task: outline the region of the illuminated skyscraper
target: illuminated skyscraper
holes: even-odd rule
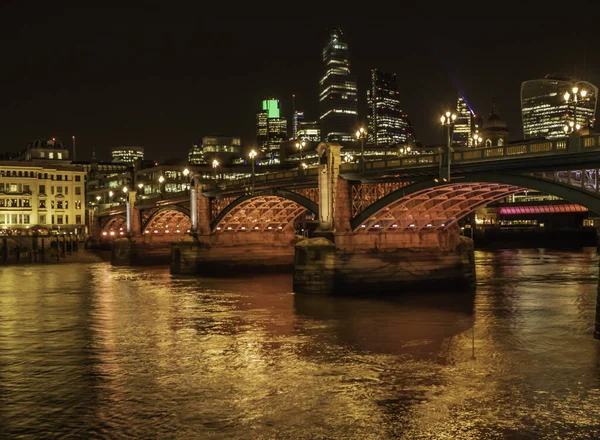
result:
[[[456,111],[457,116],[452,134],[452,145],[455,147],[467,147],[472,145],[471,134],[473,130],[472,123],[473,113],[466,102],[463,96],[459,94],[457,102]]]
[[[278,99],[270,98],[262,101],[262,109],[257,114],[257,139],[258,147],[263,153],[267,154],[271,163],[279,163],[279,154],[280,146],[283,141],[288,140],[287,127],[287,119],[280,116],[280,104]]]
[[[294,111],[292,125],[293,125],[292,130],[292,139],[297,139],[298,137],[298,130],[301,123],[304,119],[304,112],[300,111]]]
[[[564,128],[575,116],[584,131],[590,130],[594,125],[597,101],[598,88],[591,83],[571,78],[564,78],[547,75],[542,79],[524,81],[521,85],[521,107],[524,139],[539,138],[554,138],[565,136]],[[581,97],[577,102],[565,100],[565,92],[572,93],[573,87],[577,87],[580,92],[585,90],[585,97]]]
[[[355,134],[357,126],[357,93],[356,78],[350,74],[349,52],[347,44],[343,40],[343,33],[339,28],[333,28],[330,33],[329,38],[322,52],[322,57],[324,64],[324,73],[320,81],[320,123],[322,138],[325,141],[346,142],[355,141]]]
[[[396,74],[382,72],[376,69],[371,69],[371,87],[367,92],[368,116],[367,114],[368,132],[368,143],[380,146],[399,144],[403,144],[414,138],[412,136],[411,124],[403,113],[401,108],[397,86]]]

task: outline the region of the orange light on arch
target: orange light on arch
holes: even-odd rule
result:
[[[253,231],[288,231],[293,230],[295,220],[308,210],[303,206],[294,201],[278,196],[265,195],[254,197],[246,201],[235,207],[223,217],[215,227],[214,232],[219,233]]]
[[[527,188],[508,184],[488,183],[475,183],[465,182],[437,186],[419,191],[398,199],[381,208],[367,220],[357,227],[356,232],[363,233],[383,231],[435,229],[454,227],[456,222],[479,208],[513,194],[525,191]]]

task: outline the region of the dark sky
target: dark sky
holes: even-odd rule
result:
[[[478,10],[438,10],[433,2],[424,2],[422,7],[404,7],[379,17],[357,16],[314,16],[310,12],[295,14],[306,18],[294,20],[282,17],[261,19],[210,13],[200,7],[189,9],[146,1],[144,7],[95,8],[46,6],[23,2],[4,2],[0,8],[0,47],[3,63],[0,73],[0,151],[19,151],[32,139],[56,137],[70,144],[71,135],[77,135],[77,160],[89,160],[94,146],[99,159],[108,160],[110,147],[120,145],[142,145],[148,158],[160,160],[185,156],[193,142],[209,135],[241,136],[243,145],[252,145],[255,139],[255,116],[263,98],[272,96],[280,99],[284,116],[292,116],[292,94],[296,93],[296,108],[305,111],[306,119],[318,120],[318,80],[322,73],[321,52],[330,26],[339,26],[344,31],[351,54],[351,68],[358,80],[360,120],[365,120],[365,96],[371,67],[396,73],[403,107],[412,122],[419,140],[428,145],[443,141],[438,115],[454,104],[459,90],[478,114],[488,116],[495,95],[497,113],[508,122],[512,141],[521,138],[519,96],[521,82],[551,73],[575,76],[600,86],[600,56],[598,51],[597,8],[592,2],[578,2],[579,20],[568,15],[565,8],[551,10],[549,2],[537,2],[545,7],[521,6],[513,10],[499,1]]]

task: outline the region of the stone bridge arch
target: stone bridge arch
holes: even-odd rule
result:
[[[441,185],[431,181],[422,181],[399,189],[379,199],[351,220],[352,231],[363,232],[401,230],[412,229],[416,230],[429,229],[433,230],[457,227],[457,221],[472,213],[479,208],[513,194],[529,190],[535,190],[554,195],[568,201],[584,206],[593,212],[600,213],[600,197],[591,192],[562,183],[530,175],[523,175],[499,173],[479,173],[455,178],[451,183]]]
[[[142,234],[146,235],[171,235],[184,234],[190,232],[191,228],[190,210],[182,206],[173,204],[158,208],[155,208],[142,214]]]
[[[295,221],[307,210],[318,216],[318,204],[299,194],[292,191],[282,190],[277,190],[253,195],[249,194],[239,197],[222,210],[219,214],[211,223],[211,232],[216,233],[254,231],[266,232],[289,231],[293,230]]]

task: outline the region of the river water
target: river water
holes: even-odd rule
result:
[[[103,263],[0,267],[0,438],[51,439],[585,439],[600,438],[600,341],[593,338],[599,264],[597,253],[532,250],[476,251],[478,285],[475,293],[400,294],[394,298],[313,297],[292,294],[292,274],[226,279],[171,276],[168,268],[125,268]]]

